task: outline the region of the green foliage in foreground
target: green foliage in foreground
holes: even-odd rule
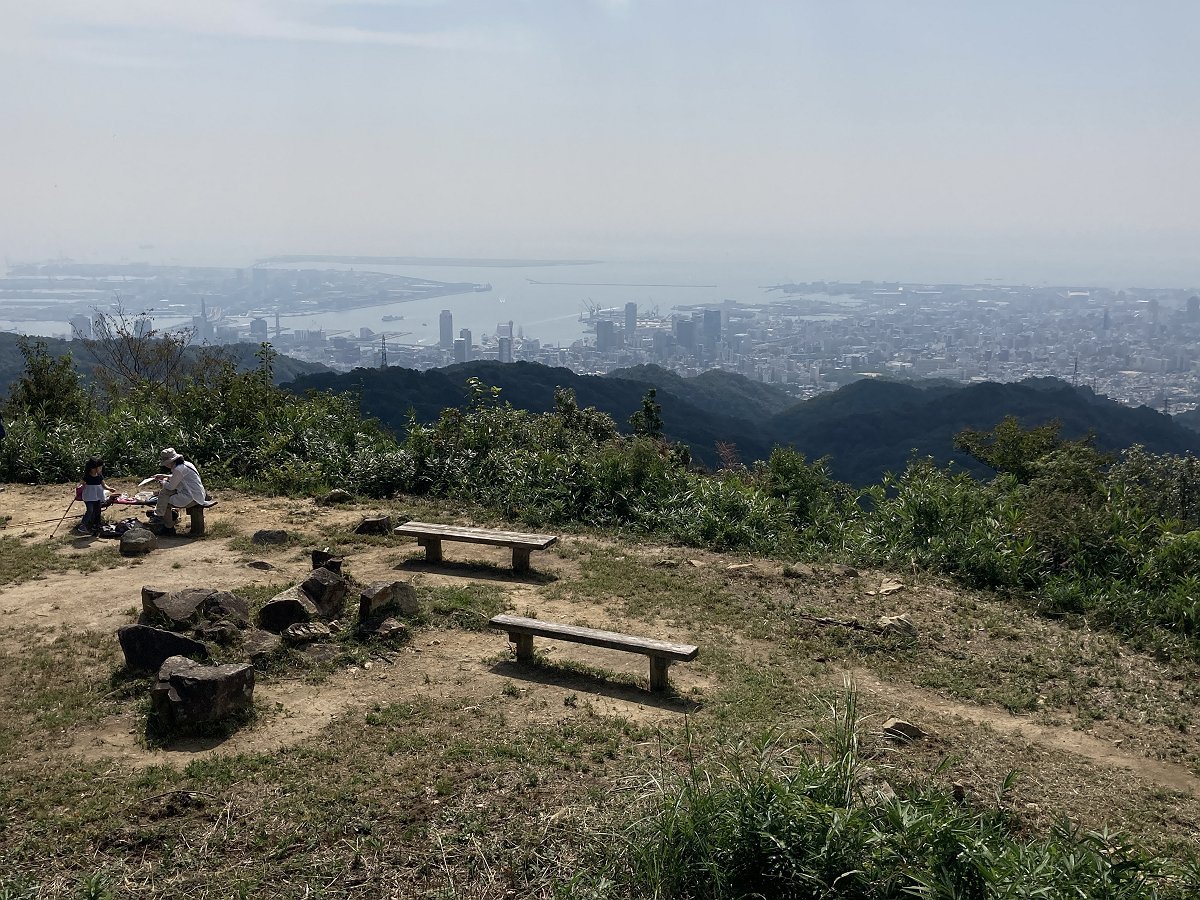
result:
[[[963,432],[958,443],[999,472],[990,484],[916,458],[902,472],[860,492],[832,479],[824,460],[811,461],[789,448],[777,448],[768,460],[746,468],[730,447],[726,467],[712,474],[693,469],[686,450],[660,439],[657,401],[648,394],[633,417],[641,434],[621,436],[609,415],[579,407],[570,391],[559,390],[552,411],[538,415],[501,402],[498,391],[473,378],[467,385],[468,409],[448,409],[429,426],[412,421],[403,442],[369,419],[345,395],[313,394],[300,399],[272,385],[270,348],[264,348],[259,370],[245,374],[229,364],[211,364],[177,389],[136,383],[116,395],[94,397],[34,345],[8,404],[9,435],[0,447],[0,474],[6,481],[67,481],[77,479],[82,461],[94,453],[105,457],[111,477],[143,475],[156,469],[159,448],[173,445],[197,461],[210,485],[239,484],[270,492],[313,494],[335,485],[376,499],[404,493],[440,496],[474,504],[534,527],[579,524],[662,536],[687,544],[791,559],[821,557],[947,573],[971,585],[1021,595],[1050,615],[1082,614],[1168,652],[1200,657],[1200,475],[1195,458],[1154,455],[1135,447],[1113,462],[1083,442],[1060,441],[1055,424],[1024,431],[1011,418],[985,433]]]
[[[858,749],[851,692],[823,759],[768,740],[704,764],[693,760],[683,772],[671,770],[645,784],[617,831],[597,841],[590,862],[561,892],[567,897],[643,897],[658,900],[717,900],[760,897],[959,900],[1052,897],[1107,898],[1111,900],[1172,900],[1200,896],[1200,869],[1194,859],[1181,862],[1152,858],[1116,834],[1080,832],[1065,821],[1045,837],[1022,836],[1018,822],[1002,805],[1006,785],[1000,785],[995,803],[979,809],[953,799],[930,781],[892,788],[864,763]]]

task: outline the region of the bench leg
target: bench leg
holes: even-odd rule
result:
[[[529,572],[530,568],[530,557],[532,550],[529,548],[513,547],[512,568],[515,573],[521,574]]]
[[[672,660],[659,657],[650,657],[650,688],[652,692],[664,692],[668,690],[668,670]]]
[[[194,507],[187,510],[190,517],[190,526],[189,537],[199,537],[204,535],[205,531],[204,507]]]
[[[442,563],[442,551],[441,540],[436,538],[418,538],[418,545],[425,548],[426,554],[426,561],[430,563]]]
[[[510,634],[510,639],[514,642],[517,659],[523,661],[530,661],[533,657],[533,636],[528,634]]]

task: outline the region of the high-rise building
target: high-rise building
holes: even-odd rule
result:
[[[625,303],[625,314],[624,325],[626,344],[632,344],[637,327],[637,320],[638,308],[636,302],[631,302]]]
[[[720,342],[721,336],[721,309],[705,309],[703,312],[702,324],[704,344],[709,347],[714,347]]]
[[[679,346],[690,350],[696,348],[696,323],[694,319],[678,317],[674,321],[673,328],[676,341]]]
[[[512,337],[498,337],[498,361],[502,363],[513,363],[512,346]]]
[[[601,319],[596,322],[595,330],[596,338],[595,345],[597,350],[601,352],[606,352],[616,347],[615,330],[614,324],[611,320]]]
[[[463,363],[467,361],[467,344],[466,340],[460,338],[453,341],[453,358],[455,363]]]
[[[253,340],[262,343],[268,341],[268,323],[266,319],[260,317],[252,319],[250,323],[250,335]]]
[[[440,334],[439,347],[447,350],[452,349],[454,345],[452,315],[451,310],[442,310],[439,319]]]
[[[143,315],[136,318],[134,324],[134,333],[137,338],[143,338],[148,336],[153,330],[153,321],[147,316]]]
[[[506,337],[511,339],[513,336],[513,323],[511,320],[506,323],[498,323],[496,331],[496,334],[498,338]]]
[[[470,361],[472,357],[472,349],[473,343],[472,332],[468,329],[460,329],[460,338],[464,341],[465,349],[465,354],[463,362]],[[454,346],[457,348],[457,341]]]
[[[79,340],[86,340],[92,338],[92,321],[88,316],[82,315],[77,315],[70,318],[70,323],[72,330],[73,338]]]

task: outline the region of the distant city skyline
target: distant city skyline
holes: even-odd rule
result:
[[[760,261],[801,279],[1046,282],[1158,287],[1200,285],[1200,174],[1191,158],[1200,140],[1200,62],[1192,44],[1200,30],[1200,5],[1184,2],[848,2],[672,0],[214,0],[205,2],[0,0],[0,254],[14,262],[56,257],[236,265],[277,253]]]

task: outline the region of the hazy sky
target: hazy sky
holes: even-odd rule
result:
[[[277,252],[784,260],[799,277],[984,278],[1194,285],[1200,275],[1200,2],[1007,0],[849,2],[845,0],[202,0],[0,0],[0,253],[15,261],[62,255],[99,261],[122,259],[241,262]]]

